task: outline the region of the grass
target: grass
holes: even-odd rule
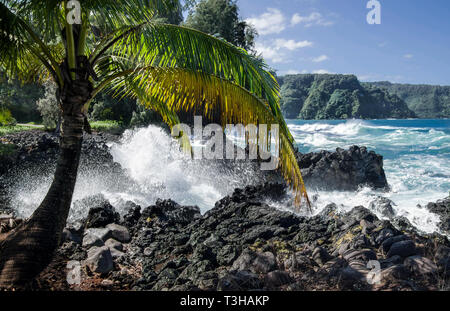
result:
[[[124,129],[120,123],[116,121],[108,120],[104,120],[106,121],[96,121],[90,122],[90,123],[92,130],[97,131],[106,132],[116,134],[120,134],[122,133]]]
[[[39,127],[38,127],[33,124],[20,124],[22,125],[6,126],[0,126],[0,137],[5,135],[17,132],[26,131],[37,129],[39,129]]]
[[[110,120],[104,121],[95,121],[90,123],[92,130],[99,132],[106,132],[114,134],[121,134],[124,129],[122,125],[119,122]],[[44,130],[43,126],[30,122],[30,123],[11,126],[0,126],[0,137],[10,134],[18,132],[40,129]]]

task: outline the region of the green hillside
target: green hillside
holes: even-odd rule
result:
[[[301,74],[297,75],[288,75],[278,79],[281,85],[282,103],[282,110],[287,118],[314,119],[347,119],[352,118],[371,119],[394,118],[411,118],[416,116],[407,106],[406,103],[397,96],[393,95],[381,88],[366,88],[361,85],[356,76],[352,75],[318,74]]]
[[[375,82],[371,83],[362,83],[362,85],[368,88],[379,88],[387,90],[390,93],[398,96],[407,103],[409,108],[414,111],[419,118],[450,118],[450,86],[422,85],[400,84],[396,84],[388,82]]]

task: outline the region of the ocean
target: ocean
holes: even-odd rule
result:
[[[367,207],[368,203],[378,196],[387,197],[395,203],[394,209],[399,216],[405,216],[416,226],[426,232],[432,232],[436,230],[437,216],[427,211],[424,207],[428,202],[432,202],[449,196],[450,186],[450,120],[375,120],[321,121],[287,120],[288,125],[297,143],[300,152],[305,153],[321,150],[334,150],[338,147],[347,148],[353,145],[364,146],[383,156],[386,175],[391,191],[386,193],[365,188],[361,189],[357,192],[340,192],[310,191],[310,195],[318,195],[318,200],[315,204],[314,209],[317,213],[330,202],[339,203],[341,210],[348,210],[355,206],[361,205]]]

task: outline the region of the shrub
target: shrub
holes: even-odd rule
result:
[[[45,90],[44,97],[38,100],[36,104],[37,104],[37,108],[42,116],[43,124],[46,129],[55,129],[58,123],[60,116],[60,110],[56,96],[56,91],[57,87],[55,83],[49,81],[44,84]]]
[[[13,118],[11,113],[10,110],[9,110],[5,108],[0,108],[0,126],[12,126],[16,124],[16,120]]]

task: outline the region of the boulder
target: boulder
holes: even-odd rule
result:
[[[418,275],[433,274],[435,274],[438,270],[436,265],[431,260],[427,258],[422,256],[416,255],[417,256],[412,256],[405,259],[404,264],[406,268]]]
[[[130,240],[130,234],[127,228],[123,226],[116,224],[109,224],[105,227],[110,230],[112,238],[124,243],[128,243]]]
[[[88,266],[91,271],[96,273],[105,274],[113,270],[113,261],[109,247],[104,246],[102,247],[92,247],[88,252],[87,258],[84,263]]]
[[[82,243],[83,247],[88,248],[92,247],[93,246],[103,246],[105,241],[111,237],[111,230],[107,228],[90,228],[85,230]]]
[[[88,228],[98,228],[107,226],[108,224],[115,223],[119,222],[121,216],[116,212],[114,207],[100,194],[94,196],[88,197],[80,201],[75,202],[74,204],[81,204],[85,206],[93,206],[89,211],[88,216],[86,220],[85,227]]]
[[[232,270],[248,270],[254,273],[267,273],[276,269],[276,260],[274,254],[270,252],[260,253],[256,253],[249,250],[245,250],[234,262],[232,266]]]
[[[112,237],[105,242],[105,246],[109,247],[111,249],[115,249],[121,251],[124,249],[123,244],[118,241],[113,239]]]
[[[297,153],[297,159],[305,182],[309,187],[327,190],[355,191],[362,186],[368,186],[375,189],[387,189],[389,188],[383,166],[383,157],[372,151],[369,152],[366,147],[351,146],[348,150],[337,148],[335,152],[323,151],[305,154]]]
[[[277,287],[292,283],[292,279],[288,272],[284,271],[277,270],[275,271],[270,272],[265,276],[264,281],[265,287],[270,288],[277,288]]]
[[[390,248],[387,254],[387,257],[391,257],[397,255],[402,257],[405,258],[416,254],[416,249],[415,244],[413,241],[409,240],[405,240],[403,241],[395,242]]]
[[[390,219],[394,217],[395,217],[396,214],[394,210],[395,203],[392,201],[384,197],[379,196],[374,200],[369,203],[369,209],[376,212],[380,214],[384,217],[386,217]]]
[[[236,291],[255,290],[263,288],[261,282],[256,274],[250,272],[250,271],[241,270],[239,271],[231,271],[225,276],[220,279],[217,286],[217,291]]]
[[[445,233],[450,235],[450,197],[445,198],[434,203],[429,203],[426,207],[429,211],[438,215],[439,215],[441,221],[439,224],[439,228]]]

